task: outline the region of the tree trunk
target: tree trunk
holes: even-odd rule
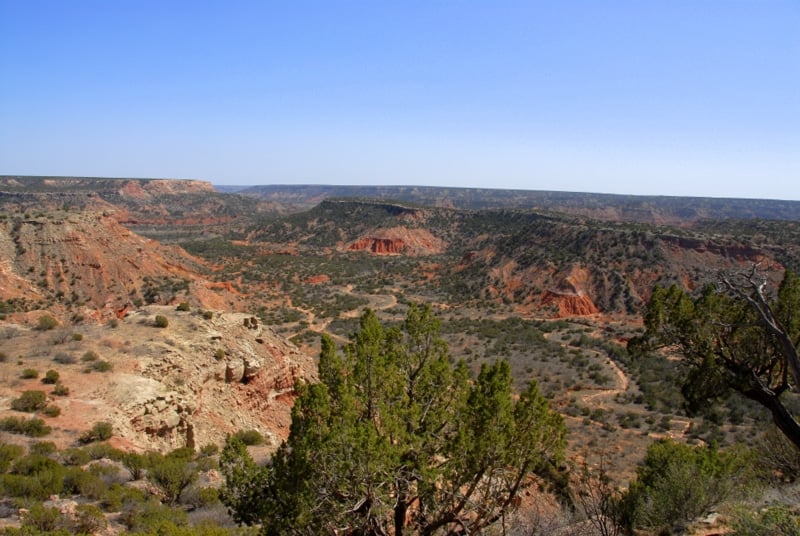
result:
[[[404,490],[399,492],[396,505],[394,509],[394,536],[403,536],[408,506],[406,502],[407,498]]]
[[[800,450],[800,424],[796,421],[777,396],[772,392],[761,389],[754,389],[742,393],[747,397],[757,402],[768,409],[772,415],[773,421],[782,433]]]

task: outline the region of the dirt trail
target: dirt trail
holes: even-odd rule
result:
[[[590,404],[599,405],[598,398],[607,399],[613,398],[617,395],[627,391],[630,385],[630,381],[628,377],[615,361],[609,360],[606,364],[610,366],[613,370],[616,378],[616,387],[608,389],[603,389],[593,393],[582,396],[582,401],[588,405]]]
[[[398,302],[395,294],[361,294],[353,292],[353,285],[349,284],[343,287],[339,287],[345,294],[360,297],[368,300],[368,307],[376,311],[389,309],[396,306]],[[303,308],[299,306],[291,306],[296,310],[304,314],[311,330],[316,331],[321,333],[326,331],[334,318],[324,318],[315,324],[317,318],[315,314],[312,310]],[[358,318],[361,314],[363,308],[358,308],[352,310],[343,312],[339,314],[339,318]],[[331,334],[335,338],[340,339],[345,342],[341,337]]]

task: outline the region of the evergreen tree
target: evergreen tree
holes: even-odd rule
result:
[[[505,361],[483,366],[477,379],[472,380],[464,363],[452,364],[446,345],[439,335],[439,322],[428,307],[411,306],[402,327],[385,328],[370,309],[361,316],[359,331],[340,355],[330,337],[323,337],[319,366],[320,383],[298,386],[299,396],[293,409],[290,436],[266,467],[257,467],[239,442],[228,440],[220,464],[227,481],[221,497],[240,523],[262,523],[265,534],[439,534],[474,533],[501,520],[515,505],[515,498],[529,482],[531,471],[543,471],[562,460],[566,432],[560,415],[554,413],[533,382],[517,397],[512,395],[510,367]]]
[[[732,277],[722,277],[718,286],[707,286],[699,296],[693,298],[675,284],[669,288],[656,287],[648,304],[645,319],[645,333],[628,344],[634,354],[661,348],[679,353],[688,367],[682,390],[690,412],[709,406],[735,392],[755,401],[770,411],[775,424],[794,445],[800,448],[800,424],[786,405],[787,397],[800,386],[800,360],[797,355],[800,342],[800,278],[788,269],[776,294],[768,294],[767,280],[754,269],[748,273]]]

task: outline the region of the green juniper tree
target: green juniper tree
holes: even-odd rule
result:
[[[483,366],[478,377],[472,380],[464,363],[453,364],[430,307],[411,306],[402,327],[386,329],[370,309],[361,316],[360,329],[340,355],[330,337],[323,337],[318,384],[298,385],[299,396],[293,409],[290,435],[267,466],[256,466],[241,442],[229,436],[219,464],[227,481],[220,496],[238,522],[249,524],[261,523],[265,534],[471,534],[504,520],[533,472],[549,470],[562,459],[566,433],[561,416],[552,411],[534,383],[516,397],[512,394],[510,368],[505,361]]]
[[[689,411],[694,411],[736,392],[756,402],[769,410],[776,425],[793,444],[800,449],[800,423],[787,406],[787,397],[800,386],[800,359],[797,354],[800,343],[800,278],[788,269],[775,295],[768,294],[767,279],[754,268],[748,273],[721,277],[719,285],[706,287],[700,295],[693,298],[675,284],[669,288],[655,287],[645,315],[645,333],[628,344],[634,354],[661,348],[671,350],[681,355],[688,367],[683,389]]]

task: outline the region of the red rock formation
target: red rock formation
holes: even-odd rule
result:
[[[543,296],[541,302],[543,306],[555,305],[558,311],[556,317],[560,318],[576,316],[582,316],[595,314],[599,312],[598,308],[588,296],[584,294],[573,294],[559,293],[551,291],[546,291]]]
[[[80,301],[85,316],[93,311],[105,311],[99,317],[112,318],[137,298],[141,298],[148,286],[166,285],[165,280],[183,281],[188,289],[182,299],[204,307],[234,309],[230,302],[238,300],[238,295],[231,286],[210,283],[197,273],[205,263],[174,246],[165,246],[136,234],[117,223],[113,215],[93,212],[51,214],[47,216],[0,222],[0,300],[21,297],[32,300],[46,299],[56,313],[70,302]],[[156,290],[160,301],[166,303],[171,299],[172,290]],[[214,286],[223,287],[211,292]]]
[[[351,251],[366,251],[381,255],[427,255],[441,253],[446,247],[446,243],[425,229],[401,227],[393,227],[382,229],[375,229],[347,245],[344,249]]]
[[[354,251],[367,251],[378,254],[401,254],[405,249],[405,244],[402,239],[376,238],[365,237],[358,240],[349,246],[347,250]]]

